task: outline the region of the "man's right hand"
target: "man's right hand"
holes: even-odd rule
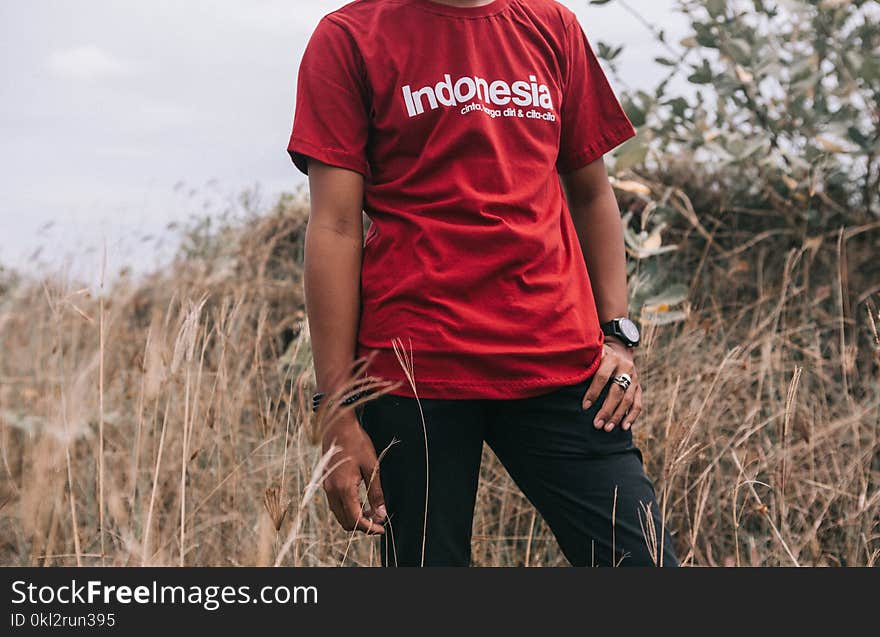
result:
[[[324,481],[324,487],[331,510],[342,527],[348,531],[359,530],[371,534],[382,534],[387,516],[379,475],[377,455],[371,440],[360,424],[352,410],[340,415],[330,425],[323,437],[323,449],[325,453],[334,445],[341,450],[329,461],[336,467]],[[366,484],[369,506],[364,510],[359,499],[359,487],[362,481]]]

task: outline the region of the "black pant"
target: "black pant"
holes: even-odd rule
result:
[[[379,453],[386,452],[380,463],[380,475],[390,522],[381,541],[382,564],[402,566],[466,566],[470,563],[472,523],[484,440],[489,445],[520,488],[549,525],[568,561],[574,565],[605,565],[638,566],[656,565],[642,529],[648,529],[646,506],[653,517],[658,561],[662,526],[652,483],[644,473],[641,452],[633,445],[632,432],[616,427],[611,433],[595,429],[592,422],[611,385],[605,387],[596,403],[584,411],[580,405],[589,380],[532,398],[505,400],[420,399],[425,424],[424,428],[417,400],[388,394],[366,403],[359,411],[360,420]],[[663,542],[662,566],[678,566],[668,531]],[[427,529],[424,523],[426,500],[426,431],[427,437],[428,492],[427,497]]]

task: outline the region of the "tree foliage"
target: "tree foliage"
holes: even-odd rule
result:
[[[669,71],[652,92],[640,90],[627,95],[624,106],[640,133],[617,152],[617,171],[638,167],[656,168],[672,156],[710,171],[717,187],[743,203],[759,200],[773,202],[790,225],[810,231],[877,220],[880,210],[880,3],[868,0],[678,0],[678,9],[686,16],[691,32],[677,44],[668,42],[663,30],[647,24],[664,51],[655,61]],[[603,43],[598,47],[600,55],[613,62],[621,50]],[[686,79],[685,90],[674,91]],[[607,4],[608,0],[597,0],[591,4]]]

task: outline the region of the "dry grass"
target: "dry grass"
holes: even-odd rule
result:
[[[321,457],[306,409],[312,381],[300,283],[300,259],[305,216],[303,200],[292,199],[242,231],[222,233],[202,255],[191,251],[168,269],[136,283],[123,277],[97,297],[62,278],[36,282],[23,281],[0,288],[0,559],[3,565],[271,565],[376,565],[377,540],[348,534],[335,525],[319,487],[322,475],[338,461],[333,452]],[[880,555],[880,421],[878,379],[880,343],[871,328],[879,319],[868,298],[847,311],[842,287],[853,284],[833,237],[820,248],[841,265],[840,275],[803,277],[816,249],[814,243],[782,253],[781,270],[757,250],[748,253],[751,266],[727,275],[707,223],[708,248],[694,257],[694,306],[686,322],[649,331],[640,361],[648,408],[636,430],[674,542],[686,565],[873,565]],[[480,565],[556,565],[565,563],[546,527],[487,451],[474,526],[474,561]],[[700,295],[701,285],[727,292]]]

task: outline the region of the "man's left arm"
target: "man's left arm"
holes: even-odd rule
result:
[[[622,224],[618,206],[602,157],[581,168],[560,175],[589,275],[600,323],[628,315],[626,263]],[[594,427],[611,432],[617,425],[628,431],[642,410],[642,391],[634,364],[632,350],[614,337],[606,337],[600,366],[594,376],[583,400],[584,409],[589,408],[612,377],[625,373],[633,379],[626,392],[618,384],[613,384],[594,420]]]

